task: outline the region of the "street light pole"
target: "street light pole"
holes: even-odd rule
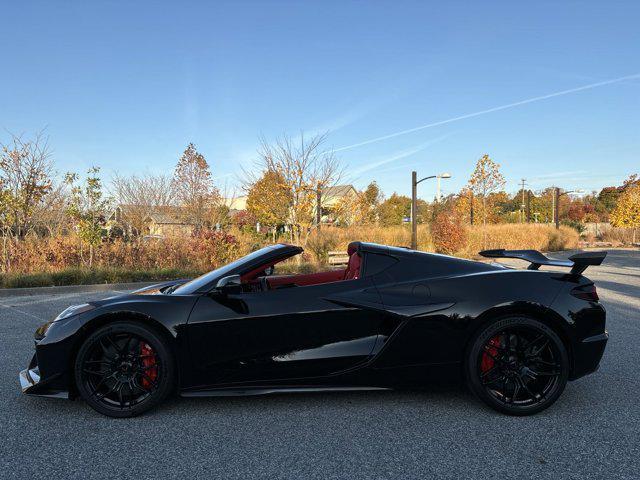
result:
[[[440,178],[451,178],[450,173],[445,173],[430,176],[417,180],[417,172],[412,170],[412,182],[411,215],[411,249],[417,250],[417,185],[423,181],[428,179],[435,178],[438,180],[437,187],[437,194],[436,198],[439,203],[440,199]]]
[[[417,183],[417,172],[412,170],[412,188],[411,211],[410,215],[411,223],[411,249],[416,250],[417,248]]]

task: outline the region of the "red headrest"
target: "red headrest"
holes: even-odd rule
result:
[[[357,251],[359,246],[359,242],[352,242],[348,245],[347,252],[349,256],[350,256]]]
[[[360,275],[361,259],[359,253],[355,252],[350,255],[349,259],[348,266],[345,272],[345,280],[358,279]]]

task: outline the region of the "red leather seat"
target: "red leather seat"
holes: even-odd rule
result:
[[[349,254],[349,259],[347,269],[346,268],[344,279],[347,280],[354,279],[358,279],[360,275],[361,259],[359,252],[357,252],[357,244],[351,243],[348,247],[347,253]]]
[[[269,289],[272,289],[284,286],[303,286],[314,285],[333,282],[344,280],[351,280],[360,278],[361,258],[357,250],[358,244],[355,242],[348,246],[347,252],[349,256],[348,266],[345,271],[339,270],[334,270],[309,274],[286,275],[266,277],[265,279]]]

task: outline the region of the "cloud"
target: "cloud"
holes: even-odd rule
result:
[[[560,91],[540,96],[534,97],[511,103],[467,114],[432,123],[419,126],[356,143],[334,149],[334,152],[343,151],[374,143],[430,128],[447,124],[499,111],[508,109],[535,102],[565,95],[630,80],[640,79],[640,73],[634,74],[589,84],[574,88]]]

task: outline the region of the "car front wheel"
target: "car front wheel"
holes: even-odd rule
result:
[[[138,415],[155,406],[167,397],[174,387],[175,369],[170,348],[162,336],[154,330],[136,322],[120,321],[102,327],[95,331],[83,342],[76,357],[75,366],[75,379],[77,388],[82,398],[95,410],[105,415],[115,417],[130,417]]]
[[[569,363],[567,350],[561,339],[550,327],[535,319],[524,317],[509,317],[500,319],[484,328],[475,338],[468,353],[465,371],[468,385],[473,392],[488,405],[498,411],[512,415],[530,415],[541,411],[554,403],[565,388],[569,373]]]

